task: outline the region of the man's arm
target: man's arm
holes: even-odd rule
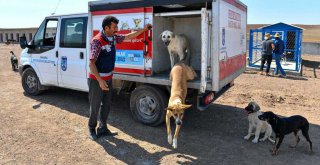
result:
[[[271,45],[273,52],[275,49],[275,41],[273,41],[272,43],[271,41]]]
[[[272,46],[272,50],[275,50],[275,44],[273,43],[270,45]]]
[[[146,24],[148,25],[145,25],[144,29],[139,30],[128,34],[126,35],[125,36],[124,40],[133,39],[140,35],[141,34],[146,31],[153,26],[149,25],[151,24]]]

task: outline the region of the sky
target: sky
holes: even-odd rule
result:
[[[46,16],[53,14],[51,13],[59,14],[82,13],[88,12],[88,0],[0,0],[0,28],[21,28],[38,27]],[[320,0],[241,0],[248,8],[248,17],[247,24],[272,24],[282,22],[289,24],[307,24],[311,25],[316,24],[320,24],[320,12],[319,8],[320,4]]]
[[[88,12],[88,0],[0,0],[0,28],[19,28],[38,27],[46,16],[50,16],[54,11],[56,15],[64,14],[77,13],[84,13]],[[57,8],[58,2],[59,4]]]
[[[276,23],[281,22],[289,24],[297,24],[320,25],[320,0],[242,0],[240,1],[247,5],[248,9],[248,13],[247,24],[272,24]]]

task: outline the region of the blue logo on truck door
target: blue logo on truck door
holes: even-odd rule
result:
[[[61,69],[64,71],[68,70],[67,69],[67,57],[66,56],[62,56],[61,59]]]

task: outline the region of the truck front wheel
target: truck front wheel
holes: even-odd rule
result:
[[[39,94],[40,94],[41,90],[40,89],[41,85],[38,77],[35,72],[32,68],[27,68],[27,69],[23,71],[22,78],[22,85],[25,92],[30,95],[35,96]]]
[[[166,112],[166,108],[168,103],[168,97],[165,93],[164,91],[159,88],[149,85],[141,85],[136,88],[132,93],[130,99],[130,107],[133,117],[140,122],[147,125],[152,126],[156,126],[162,123],[163,123]]]

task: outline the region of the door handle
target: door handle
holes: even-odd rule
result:
[[[83,59],[84,57],[84,53],[82,52],[80,52],[80,59]]]
[[[58,56],[58,51],[56,51],[56,58],[58,58],[59,54]]]

